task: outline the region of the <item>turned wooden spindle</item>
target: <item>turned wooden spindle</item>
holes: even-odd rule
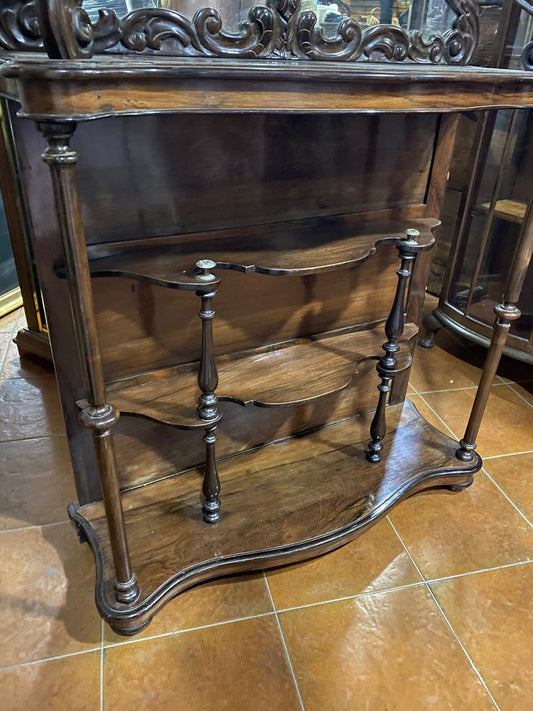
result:
[[[216,289],[209,289],[209,283],[215,281],[216,277],[210,272],[217,264],[209,259],[198,260],[196,266],[198,271],[194,278],[206,285],[203,289],[199,289],[195,292],[201,299],[201,307],[199,314],[202,324],[202,333],[201,354],[198,375],[198,384],[201,391],[198,402],[198,413],[201,420],[214,423],[207,427],[204,437],[206,451],[204,477],[202,490],[204,497],[202,508],[204,520],[209,523],[215,523],[220,517],[220,483],[216,463],[215,445],[217,440],[216,429],[219,416],[215,391],[218,384],[218,376],[214,351],[212,324],[215,313],[212,307],[212,300],[216,293]]]
[[[397,372],[397,354],[399,350],[398,342],[404,332],[405,316],[404,317],[407,288],[412,272],[413,263],[420,249],[417,239],[421,234],[417,229],[412,228],[405,230],[405,238],[398,240],[397,246],[401,262],[400,269],[396,272],[398,276],[397,287],[392,307],[385,325],[385,330],[387,341],[382,347],[385,353],[378,361],[376,368],[381,381],[378,386],[379,396],[377,407],[370,428],[371,439],[366,454],[368,461],[375,463],[381,461],[383,442],[386,432],[386,417],[385,413],[392,382]]]
[[[476,440],[491,389],[512,322],[522,316],[517,304],[520,297],[523,285],[533,254],[533,201],[530,201],[523,225],[519,243],[508,274],[502,302],[494,307],[496,318],[491,341],[464,436],[460,441],[456,456],[460,461],[469,462],[475,459]]]
[[[119,414],[106,400],[105,386],[95,322],[89,270],[83,225],[75,181],[75,170],[79,155],[70,147],[70,140],[77,126],[74,122],[42,122],[37,125],[49,144],[42,156],[50,168],[59,229],[65,260],[65,268],[75,326],[75,338],[82,371],[85,375],[86,404],[80,414],[81,422],[92,432],[114,564],[114,590],[117,601],[130,604],[138,598],[139,592],[135,576],[132,570],[128,547],[111,431],[111,427],[118,421]]]

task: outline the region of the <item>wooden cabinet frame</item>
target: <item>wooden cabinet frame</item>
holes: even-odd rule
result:
[[[96,600],[101,614],[119,634],[136,634],[170,598],[191,585],[225,574],[277,565],[327,552],[359,535],[405,498],[431,486],[462,490],[482,464],[474,442],[508,325],[517,316],[523,259],[531,248],[533,217],[526,216],[523,241],[498,318],[496,334],[465,437],[458,444],[428,424],[405,398],[428,265],[453,143],[457,112],[466,109],[533,105],[532,77],[526,73],[464,67],[476,45],[477,17],[473,3],[448,0],[459,18],[451,30],[429,41],[386,25],[364,32],[355,20],[346,21],[335,40],[327,40],[316,30],[314,13],[299,13],[299,3],[276,2],[253,9],[240,37],[223,33],[212,10],[199,11],[191,21],[175,12],[137,11],[120,22],[109,12],[93,25],[75,0],[43,0],[38,3],[11,3],[0,19],[5,54],[0,76],[1,94],[20,105],[21,123],[35,122],[45,141],[42,157],[50,172],[36,166],[37,135],[20,128],[18,149],[32,167],[25,183],[30,212],[34,217],[34,247],[47,310],[51,342],[79,496],[68,512],[94,551],[97,571]],[[157,154],[161,172],[172,185],[176,175],[165,162],[166,146],[172,143],[165,116],[196,116],[187,141],[204,141],[221,127],[230,137],[233,119],[243,131],[232,155],[242,180],[253,173],[244,136],[253,123],[266,136],[258,187],[241,188],[255,207],[244,220],[235,216],[249,208],[227,185],[234,170],[225,173],[217,158],[230,155],[225,140],[210,154],[222,177],[218,194],[232,194],[230,212],[218,224],[207,199],[187,222],[185,215],[194,202],[193,177],[184,179],[191,200],[169,206],[188,226],[141,235],[161,218],[162,205],[146,227],[142,206],[130,205],[103,223],[89,210],[83,188],[91,158],[90,132],[104,126],[148,127],[154,115],[167,142]],[[306,197],[320,179],[311,160],[301,172],[276,172],[268,158],[281,144],[281,154],[292,146],[295,166],[307,145],[284,138],[292,129],[303,134],[310,120],[323,139],[314,147],[330,184],[347,149],[331,127],[361,146],[356,193]],[[386,141],[385,121],[416,138],[418,149],[384,164],[385,185],[380,200],[369,199],[380,184],[379,140]],[[177,36],[177,56],[159,56],[162,36]],[[120,230],[136,211],[141,215],[129,240]],[[368,61],[378,52],[395,61],[383,65]],[[9,37],[7,19],[19,22],[19,34]],[[409,175],[417,188],[405,195]],[[204,181],[200,193],[207,196],[211,183]],[[163,337],[174,339],[166,351]]]

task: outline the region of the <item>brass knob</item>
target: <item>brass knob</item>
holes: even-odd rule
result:
[[[418,237],[420,237],[420,233],[421,234],[419,230],[415,228],[407,228],[404,232],[405,235],[407,240],[416,242]]]
[[[216,267],[216,263],[212,260],[208,259],[202,259],[197,261],[195,266],[200,271],[195,276],[196,279],[200,281],[209,282],[215,280],[216,276],[209,271]]]

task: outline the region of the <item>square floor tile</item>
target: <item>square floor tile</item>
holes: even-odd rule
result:
[[[16,329],[23,314],[23,309],[20,307],[5,315],[0,318],[0,333],[12,333]]]
[[[104,710],[129,709],[153,711],[157,709],[183,709],[187,711],[203,711],[210,709],[233,711],[300,711],[296,689],[283,648],[276,619],[272,616],[234,623],[107,648],[105,654]]]
[[[391,512],[390,518],[424,576],[433,579],[533,559],[533,530],[491,481],[482,473],[477,473],[471,487],[459,493],[443,492],[426,492],[403,502]]]
[[[21,358],[16,344],[11,336],[7,345],[5,357],[0,375],[2,379],[10,378],[29,377],[44,376],[53,374],[52,366],[46,367],[44,362],[38,362],[29,358]]]
[[[421,582],[421,578],[387,519],[382,521],[355,540],[337,550],[307,562],[269,571],[267,576],[273,598],[277,609],[289,608],[380,590]]]
[[[531,600],[531,591],[533,587],[533,564],[518,566],[461,577],[433,584],[432,588],[447,616],[502,711],[515,711],[533,708],[533,606]]]
[[[34,378],[13,378],[0,381],[0,441],[57,435],[65,432],[64,426],[55,379],[52,375]]]
[[[414,359],[410,382],[413,387],[419,392],[428,392],[477,386],[481,371],[478,360],[473,363],[464,359],[465,353],[462,349],[448,350],[435,346],[433,349],[429,350],[418,347],[414,354]]]
[[[27,665],[0,672],[0,695],[3,711],[97,711],[100,707],[100,651],[91,653],[77,655],[55,660]]]
[[[36,528],[28,528],[0,533],[0,558],[2,562],[0,607],[4,623],[0,648],[0,666],[8,666],[101,647],[101,622],[94,603],[94,562],[88,546],[79,544],[76,532],[67,523]]]
[[[484,462],[484,468],[520,510],[533,524],[533,452],[528,454],[519,454],[491,459]]]
[[[67,520],[66,506],[76,498],[76,494],[66,437],[54,437],[0,442],[0,455],[2,474],[0,478],[0,530],[28,526],[37,526]]]
[[[134,638],[140,639],[170,632],[189,629],[264,614],[272,613],[273,609],[263,573],[251,575],[237,575],[197,586],[182,593],[172,600],[159,612],[155,615],[152,622]],[[129,638],[114,633],[106,624],[104,640],[106,644],[122,643]]]
[[[533,420],[531,407],[505,384],[492,387],[477,441],[479,453],[483,456],[491,456],[533,450]],[[424,398],[427,402],[459,438],[463,436],[468,420],[475,395],[475,389],[425,394]]]
[[[465,709],[469,711],[494,708],[487,694],[426,588],[415,587],[386,593],[378,593],[360,598],[321,605],[280,613],[280,620],[306,711],[349,711],[359,709],[398,711],[426,711],[430,709]]]
[[[523,399],[533,408],[533,379],[527,382],[517,383],[510,383],[510,386],[513,391],[517,393],[517,395]],[[531,424],[533,428],[533,411],[532,409],[531,418]]]

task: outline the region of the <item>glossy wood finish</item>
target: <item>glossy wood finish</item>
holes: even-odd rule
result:
[[[118,419],[118,413],[107,403],[90,286],[90,276],[84,240],[83,224],[74,179],[74,169],[79,157],[69,144],[75,128],[75,123],[65,123],[42,123],[40,129],[47,140],[48,145],[42,157],[50,168],[54,195],[58,213],[59,228],[66,259],[66,276],[69,288],[76,327],[75,336],[79,359],[83,366],[87,401],[80,414],[81,423],[93,433],[93,440],[109,530],[115,571],[114,584],[117,600],[129,604],[138,598],[138,591],[135,575],[132,571],[124,524],[111,430]]]
[[[217,400],[234,402],[242,406],[253,405],[265,408],[309,403],[347,388],[356,377],[359,364],[368,359],[378,357],[383,336],[381,327],[353,332],[325,334],[320,337],[303,339],[217,359],[218,381]],[[167,369],[115,382],[107,388],[110,399],[122,413],[140,415],[159,422],[184,429],[192,429],[204,426],[196,417],[196,399],[198,391],[196,380],[198,370],[196,363],[171,369]],[[407,324],[397,365],[399,370],[407,368],[410,363],[409,341],[417,334],[415,324]]]
[[[434,219],[383,222],[375,216],[346,215],[342,216],[286,223],[275,223],[263,226],[196,234],[152,240],[141,249],[128,250],[126,245],[105,245],[93,250],[90,268],[92,276],[115,276],[131,278],[173,288],[183,288],[197,283],[191,266],[194,262],[194,255],[203,254],[212,259],[217,269],[231,269],[246,273],[253,272],[275,276],[287,275],[302,276],[350,267],[368,259],[381,244],[394,243],[403,237],[406,229],[417,229],[421,249],[431,247],[434,241],[432,231],[440,222]],[[96,258],[100,251],[112,253],[110,257]]]
[[[399,364],[400,339],[404,333],[407,289],[411,278],[413,265],[419,253],[427,250],[430,245],[424,244],[418,229],[408,227],[402,239],[397,242],[401,263],[400,267],[397,272],[398,282],[390,313],[385,324],[385,332],[387,340],[382,347],[384,353],[379,359],[377,365],[377,371],[382,381],[378,384],[379,396],[375,414],[370,429],[371,440],[366,454],[368,461],[376,463],[381,460],[383,445],[383,439],[386,432],[385,409],[388,403],[394,379],[402,370]]]
[[[213,55],[235,52],[235,57],[91,56],[130,40],[131,17],[118,28],[110,13],[93,29],[77,0],[41,0],[36,47],[42,41],[52,59],[36,54],[9,54],[0,68],[0,91],[21,103],[20,117],[37,120],[47,138],[50,175],[32,174],[33,139],[25,135],[26,185],[38,224],[34,236],[49,309],[50,332],[82,502],[69,510],[94,550],[97,567],[96,598],[101,613],[121,634],[135,634],[163,604],[186,587],[220,575],[307,558],[340,546],[377,521],[402,499],[432,485],[464,489],[482,462],[473,452],[465,463],[456,455],[457,444],[428,425],[408,403],[401,414],[427,268],[424,254],[411,275],[413,257],[432,245],[456,120],[445,116],[466,108],[533,105],[530,76],[522,72],[354,62],[371,32],[359,38],[354,24],[342,24],[340,39],[328,43],[304,25],[314,20],[295,3],[274,3],[253,12],[254,31],[240,39],[212,30],[210,11],[182,29],[196,52],[208,38]],[[410,36],[405,56],[396,56],[405,33],[378,28],[374,49],[381,53],[385,36],[396,59],[435,60],[421,55],[437,47],[446,61],[461,63],[469,58],[479,27],[470,2],[449,1],[462,19],[445,41]],[[88,172],[69,143],[77,121],[102,119],[80,130]],[[373,426],[375,389],[369,376],[377,360],[382,392]],[[365,461],[365,445],[371,430],[377,458]],[[274,34],[257,27],[257,15],[277,23]],[[135,41],[149,45],[151,29],[141,12],[143,32]],[[305,46],[305,62],[286,61]],[[77,353],[65,342],[74,332]],[[183,114],[175,123],[166,113]],[[48,199],[51,179],[55,204]],[[177,141],[172,134],[188,126]]]
[[[461,67],[388,66],[326,64],[312,63],[302,66],[295,63],[264,61],[197,59],[194,63],[181,59],[142,58],[120,59],[98,58],[81,62],[49,61],[21,56],[0,68],[3,93],[17,96],[22,105],[21,115],[30,118],[68,118],[75,120],[147,112],[184,112],[221,113],[247,111],[317,113],[374,111],[379,112],[432,112],[443,113],[468,109],[527,107],[533,104],[529,89],[530,79],[527,72],[507,70]]]
[[[352,419],[310,433],[304,437],[289,439],[219,463],[224,513],[219,523],[209,526],[203,522],[198,487],[200,472],[194,471],[124,494],[123,502],[135,568],[138,572],[141,597],[138,603],[127,608],[114,603],[110,583],[112,572],[105,515],[101,505],[96,504],[71,510],[71,515],[88,537],[97,561],[96,602],[103,616],[120,634],[133,634],[148,623],[153,613],[180,591],[194,584],[221,574],[273,566],[326,552],[355,537],[376,522],[401,500],[427,487],[467,485],[480,465],[478,457],[472,464],[464,465],[455,458],[456,443],[426,423],[408,401],[402,414],[402,405],[391,408],[389,437],[385,440],[383,461],[376,465],[365,462],[366,433],[370,423],[370,416]]]

